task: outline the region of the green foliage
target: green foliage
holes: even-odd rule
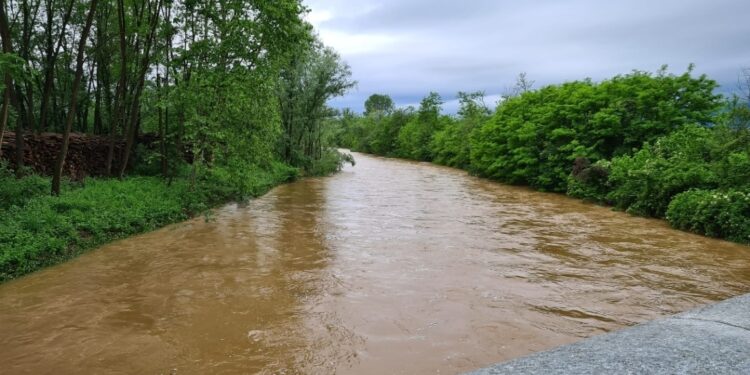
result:
[[[331,120],[331,132],[333,137],[332,142],[334,146],[342,147],[354,150],[362,150],[363,146],[366,142],[367,137],[363,133],[365,129],[360,124],[360,117],[349,109],[348,108],[336,113]]]
[[[331,140],[335,135],[329,120],[336,113],[325,104],[329,99],[342,95],[356,84],[351,79],[351,72],[349,66],[342,62],[340,57],[335,51],[315,42],[308,50],[302,51],[296,56],[293,65],[284,71],[278,89],[278,99],[280,104],[282,128],[282,135],[280,139],[280,157],[287,163],[307,170],[322,165],[331,160],[331,155],[326,151],[331,145]]]
[[[498,108],[493,118],[475,132],[472,139],[472,167],[478,174],[513,184],[525,184],[543,190],[563,192],[568,190],[567,182],[575,159],[581,157],[595,161],[629,153],[642,145],[690,123],[708,124],[719,105],[719,97],[713,94],[716,83],[702,76],[694,79],[689,72],[679,76],[667,75],[663,70],[656,75],[640,72],[618,77],[596,84],[587,80],[545,87],[537,91],[528,91],[519,96],[506,99]]]
[[[458,118],[452,121],[447,121],[444,127],[434,135],[430,147],[434,156],[434,162],[440,164],[460,168],[469,169],[470,165],[471,143],[468,141],[472,132],[489,118],[490,112],[484,102],[484,93],[480,92],[468,93],[458,92],[460,108],[458,112]]]
[[[0,52],[0,76],[4,77],[7,74],[18,82],[22,82],[30,80],[34,76],[34,72],[27,69],[26,61],[21,57],[16,54]],[[0,79],[0,89],[5,89],[5,81]]]
[[[391,113],[394,109],[394,103],[390,96],[386,95],[377,94],[373,94],[368,98],[364,104],[365,108],[365,116],[373,115],[378,113],[383,114],[387,114]]]
[[[194,192],[201,195],[199,201],[205,204],[207,208],[232,200],[243,200],[259,196],[280,183],[293,181],[299,177],[299,170],[279,162],[273,162],[266,166],[262,167],[255,165],[243,163],[235,159],[226,166],[216,167],[206,170],[204,175],[200,176]]]
[[[13,172],[8,169],[6,163],[0,161],[0,211],[16,206],[22,206],[28,201],[36,197],[44,195],[49,193],[50,185],[49,180],[34,174],[28,174],[23,178],[17,181]]]
[[[140,144],[136,146],[135,153],[134,167],[132,171],[132,175],[143,176],[157,176],[161,174],[161,154],[155,149],[150,148]]]
[[[432,92],[422,100],[419,108],[415,116],[410,119],[401,129],[398,135],[397,142],[397,153],[399,156],[416,160],[427,161],[432,160],[432,151],[430,147],[433,135],[442,129],[449,119],[440,116],[441,107],[443,103],[439,94]]]
[[[23,201],[18,197],[15,204],[6,209],[0,209],[0,273],[0,281],[11,279],[33,271],[71,258],[86,250],[115,239],[155,229],[167,224],[183,220],[229,200],[238,200],[263,194],[274,186],[297,177],[298,170],[280,163],[274,163],[265,168],[246,165],[242,168],[212,168],[194,184],[183,178],[175,179],[171,185],[157,177],[132,177],[121,180],[89,179],[83,188],[66,188],[59,198],[38,194]]]
[[[611,189],[609,179],[611,164],[609,160],[601,160],[592,165],[587,158],[577,158],[574,163],[573,170],[569,178],[567,194],[571,196],[589,201],[600,203],[610,203],[607,199],[607,195]]]
[[[349,154],[341,153],[334,149],[328,149],[323,151],[322,156],[314,161],[310,168],[307,170],[307,174],[313,176],[327,176],[340,171],[346,162],[354,166],[355,163],[354,158]]]
[[[0,231],[0,280],[7,280],[74,256],[85,248],[127,235],[153,229],[160,225],[185,219],[187,215],[183,209],[180,197],[186,190],[186,184],[176,184],[169,189],[164,182],[152,178],[134,178],[121,181],[89,181],[86,188],[63,192],[60,197],[41,196],[30,200],[23,206],[17,206],[0,214],[0,221],[5,223]]]
[[[737,242],[750,244],[750,190],[691,190],[677,195],[669,205],[666,217],[673,227],[709,236],[723,238]]]
[[[356,119],[352,126],[348,129],[347,136],[355,138],[355,142],[350,142],[350,146],[353,150],[372,153],[382,155],[394,156],[398,154],[398,138],[401,131],[406,125],[416,117],[413,109],[410,107],[405,109],[396,109],[387,116],[383,113],[378,112]]]
[[[717,118],[716,122],[730,129],[737,130],[750,129],[750,107],[749,103],[745,102],[738,96],[734,95],[733,97],[725,101],[723,109]]]
[[[617,207],[639,215],[654,216],[663,216],[672,197],[693,187],[712,188],[718,183],[716,174],[706,164],[701,162],[710,152],[711,146],[704,142],[710,135],[711,131],[705,127],[691,126],[658,141],[654,145],[646,144],[643,149],[631,156],[625,156],[613,159],[610,181],[614,188],[609,197]]]
[[[651,144],[647,144],[633,155],[613,158],[609,183],[613,187],[608,197],[617,207],[639,215],[663,217],[672,198],[678,194],[694,188],[705,189],[742,187],[750,183],[749,167],[750,144],[747,132],[738,132],[723,127],[711,128],[695,125],[689,125]]]

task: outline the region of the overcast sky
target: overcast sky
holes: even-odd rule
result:
[[[490,96],[500,94],[512,85],[519,72],[526,72],[537,86],[588,77],[599,80],[635,69],[653,71],[666,63],[674,73],[683,72],[691,62],[696,64],[698,73],[705,73],[722,84],[725,91],[734,89],[741,66],[750,67],[750,0],[413,0],[304,0],[311,10],[308,19],[316,28],[324,43],[335,48],[351,67],[359,86],[345,97],[334,100],[330,105],[361,110],[365,99],[372,93],[388,94],[400,105],[415,104],[430,91],[438,91],[447,102],[445,110],[455,111],[455,104],[449,102],[457,92],[483,90]]]

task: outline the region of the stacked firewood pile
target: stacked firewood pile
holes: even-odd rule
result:
[[[63,173],[77,181],[87,176],[101,176],[106,175],[106,164],[109,145],[109,138],[105,137],[71,133],[69,147]],[[43,133],[39,135],[29,134],[24,136],[25,143],[24,150],[24,164],[38,173],[45,175],[51,175],[62,144],[62,135],[55,133]],[[2,159],[7,160],[12,168],[15,164],[16,144],[15,132],[5,132],[2,142]],[[114,171],[120,166],[122,152],[125,146],[124,142],[116,139],[115,144],[113,163]]]

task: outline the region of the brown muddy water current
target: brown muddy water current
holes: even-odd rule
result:
[[[332,374],[415,374],[456,373],[568,343],[750,291],[750,248],[672,230],[664,222],[634,217],[557,195],[540,193],[474,178],[454,169],[356,154],[358,165],[330,178],[308,179],[279,187],[246,205],[230,205],[216,211],[210,219],[200,218],[106,246],[73,260],[0,286],[0,373],[13,374]]]

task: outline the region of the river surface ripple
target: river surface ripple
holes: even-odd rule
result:
[[[0,285],[0,372],[10,374],[297,374],[427,374],[460,372],[564,344],[750,291],[750,248],[672,230],[662,221],[638,218],[554,194],[539,193],[471,177],[460,171],[431,165],[355,154],[358,164],[330,178],[306,179],[279,187],[263,197],[243,205],[230,205],[216,211],[208,221],[203,217],[108,245],[61,265]]]

